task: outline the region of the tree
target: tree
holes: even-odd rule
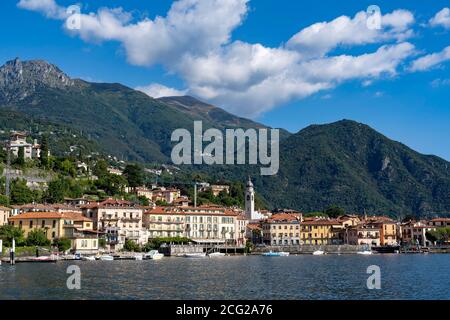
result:
[[[24,234],[23,230],[20,229],[11,225],[5,225],[0,227],[0,237],[3,241],[5,246],[11,247],[12,243],[12,239],[15,239],[17,245],[20,245],[24,243]]]
[[[345,214],[345,210],[337,206],[334,205],[329,207],[323,212],[329,217],[332,218],[336,218]]]
[[[104,177],[108,175],[108,165],[106,161],[104,160],[98,160],[95,165],[93,169],[93,174],[99,178],[100,178]]]
[[[25,164],[25,158],[24,147],[19,147],[18,150],[18,156],[16,162],[17,165],[22,166]]]
[[[125,167],[123,174],[127,180],[128,182],[128,186],[132,188],[135,188],[143,185],[144,183],[144,173],[143,169],[140,165],[136,164],[130,164]]]
[[[34,198],[32,190],[26,185],[26,181],[22,179],[17,179],[12,182],[11,187],[11,203],[14,204],[24,204],[33,202]]]
[[[105,248],[107,243],[106,244],[106,239],[102,238],[100,238],[99,241],[99,248]]]
[[[49,151],[48,140],[47,136],[44,135],[42,138],[41,144],[40,161],[42,167],[44,168],[48,168],[49,164]]]
[[[59,252],[64,252],[70,249],[71,247],[71,243],[70,239],[64,238],[55,238],[53,242],[53,245],[57,247]]]
[[[444,228],[439,228],[435,230],[428,231],[426,234],[427,239],[433,242],[436,242],[440,244],[443,244],[449,241],[450,237],[450,227],[442,227]]]
[[[28,236],[26,242],[28,246],[48,246],[52,243],[51,242],[47,237],[46,235],[46,231],[42,229],[34,229],[28,233]]]
[[[125,242],[124,246],[124,250],[130,252],[140,252],[141,250],[140,246],[135,242],[131,240],[127,239]]]

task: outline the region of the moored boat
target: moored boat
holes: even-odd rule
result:
[[[206,253],[186,253],[182,256],[184,257],[189,258],[204,258],[206,257]]]
[[[362,251],[358,251],[357,254],[364,255],[371,255],[373,254],[372,251],[366,250]]]
[[[101,255],[99,258],[99,260],[104,261],[113,261],[114,259],[114,257],[110,255]]]
[[[325,252],[321,250],[317,250],[312,253],[314,255],[324,255],[325,253]]]
[[[96,260],[95,256],[83,256],[80,258],[84,261],[94,261]]]
[[[225,253],[217,252],[211,252],[213,253],[209,253],[208,255],[210,258],[219,257],[224,257],[225,255]]]
[[[279,256],[289,256],[289,252],[276,252],[271,251],[261,254],[264,256],[274,256],[272,257]]]
[[[151,251],[146,254],[145,253],[145,258],[151,259],[154,260],[159,260],[163,258],[164,256],[164,254],[158,252],[158,250],[151,250]]]

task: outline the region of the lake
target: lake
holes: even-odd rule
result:
[[[70,261],[45,264],[19,264],[11,266],[4,263],[0,268],[0,299],[202,299],[390,299],[450,299],[450,254],[423,254],[397,255],[393,254],[368,256],[352,255],[329,255],[319,256],[305,255],[282,257],[241,256],[206,259],[192,259],[172,257],[156,261],[149,260],[139,261]],[[81,290],[67,290],[66,281],[70,275],[66,273],[67,267],[74,264],[79,265],[81,272]],[[381,289],[369,290],[366,284],[369,276],[366,272],[369,265],[378,265],[381,271]]]

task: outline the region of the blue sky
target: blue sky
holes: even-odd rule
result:
[[[0,23],[1,31],[0,64],[17,56],[23,59],[44,59],[57,65],[71,76],[99,82],[119,82],[134,88],[138,87],[152,95],[179,94],[187,93],[225,108],[231,112],[251,118],[274,127],[284,127],[293,133],[310,124],[326,123],[346,118],[366,123],[384,134],[425,154],[435,154],[450,160],[450,48],[450,26],[449,1],[331,1],[310,2],[283,0],[239,0],[223,1],[181,0],[177,3],[164,0],[80,1],[82,17],[81,30],[68,30],[64,26],[65,8],[77,2],[61,0],[21,0],[5,0],[0,2]],[[361,16],[372,3],[378,5],[383,17],[381,29],[367,31],[361,23]],[[348,19],[334,20],[343,15]]]

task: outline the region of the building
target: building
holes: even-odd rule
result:
[[[300,245],[300,218],[296,215],[283,213],[279,213],[274,215],[270,218],[263,221],[262,226],[263,242],[268,245],[285,245],[283,246],[292,245]]]
[[[58,238],[67,238],[71,240],[72,248],[73,250],[86,252],[93,252],[98,250],[98,233],[93,230],[93,221],[85,217],[80,212],[67,212],[63,213],[55,212],[25,212],[9,219],[9,224],[19,228],[24,231],[24,236],[27,237],[32,230],[40,229],[44,231],[48,240],[52,241]]]
[[[153,194],[152,197],[152,201],[156,203],[157,201],[166,202],[167,204],[171,204],[177,199],[181,197],[181,192],[179,189],[171,188],[167,189],[163,187],[161,188],[152,190]]]
[[[429,226],[438,227],[436,228],[446,227],[450,227],[450,218],[432,218],[428,223]]]
[[[371,217],[366,220],[367,222],[372,224],[376,226],[380,229],[380,246],[398,245],[397,228],[397,223],[391,219],[386,217]]]
[[[342,222],[334,219],[314,218],[307,218],[302,221],[300,225],[301,226],[300,231],[301,244],[316,245],[339,244],[343,243],[342,234],[343,227]]]
[[[27,137],[27,133],[15,131],[11,133],[10,139],[11,151],[13,155],[17,157],[19,153],[19,149],[22,148],[24,149],[24,159],[32,159],[39,158],[41,149],[40,145],[34,139],[34,143],[28,143],[26,139]]]
[[[213,207],[201,206],[199,207],[157,207],[144,213],[144,226],[149,230],[150,238],[167,237],[185,237],[190,238],[193,242],[200,243],[240,245],[244,243],[244,233],[241,231],[245,230],[246,221],[237,221],[242,218],[240,213],[226,208],[218,207]]]
[[[349,227],[346,233],[346,238],[345,240],[346,244],[355,245],[380,246],[381,242],[381,236],[382,230],[380,224],[372,223],[361,223],[357,225]]]
[[[8,220],[11,215],[11,209],[9,208],[4,207],[0,206],[0,226],[2,226],[8,224]]]
[[[230,186],[219,184],[214,184],[210,185],[208,184],[206,185],[201,187],[199,190],[201,192],[207,191],[211,190],[212,193],[216,198],[222,191],[228,194],[230,193]]]
[[[107,242],[111,250],[121,250],[126,240],[131,240],[140,245],[146,244],[148,240],[147,232],[143,228],[142,222],[143,216],[143,209],[139,206],[129,201],[121,200],[108,199],[102,202],[86,205],[81,208],[84,216],[93,220],[94,225],[94,229],[105,233]]]
[[[262,227],[260,223],[248,223],[246,227],[246,239],[252,243],[255,244],[262,244],[264,241],[263,235],[263,231]]]
[[[414,221],[410,221],[400,225],[400,229],[402,240],[402,244],[419,245],[426,246],[430,244],[430,241],[427,239],[426,234],[429,231],[436,230],[436,226],[432,226],[427,223],[423,221],[416,222]]]

